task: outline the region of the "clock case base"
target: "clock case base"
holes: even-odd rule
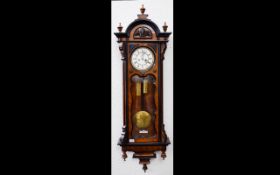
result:
[[[161,156],[164,160],[166,157],[166,147],[170,144],[170,140],[169,139],[166,135],[165,132],[163,132],[162,137],[162,141],[160,142],[151,142],[147,143],[135,142],[137,143],[132,142],[128,142],[128,140],[126,137],[122,137],[119,139],[118,146],[119,144],[122,148],[123,155],[122,156],[124,160],[125,161],[127,157],[126,151],[130,151],[134,152],[133,157],[134,158],[138,158],[139,160],[139,164],[143,165],[143,169],[145,173],[148,168],[147,166],[150,162],[151,157],[152,158],[156,158],[156,156],[155,152],[157,151],[161,151]]]

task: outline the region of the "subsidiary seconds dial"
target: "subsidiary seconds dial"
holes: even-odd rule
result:
[[[151,50],[147,48],[143,47],[141,47],[137,49],[132,53],[131,59],[131,63],[134,68],[138,70],[145,71],[149,70],[153,65],[154,63],[154,56]]]

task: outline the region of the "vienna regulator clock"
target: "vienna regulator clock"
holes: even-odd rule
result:
[[[171,33],[167,32],[167,26],[164,22],[163,31],[165,32],[161,32],[156,24],[149,19],[147,14],[144,14],[145,10],[144,6],[142,4],[141,14],[138,14],[138,18],[131,23],[130,23],[125,32],[122,32],[122,26],[117,27],[119,32],[114,33],[118,39],[119,47],[122,55],[123,67],[123,99],[124,103],[123,128],[123,132],[118,144],[122,147],[124,161],[127,157],[126,151],[134,151],[133,158],[138,158],[143,166],[143,170],[146,171],[151,158],[156,158],[155,151],[161,151],[161,156],[164,160],[166,156],[166,148],[170,143],[169,139],[166,134],[163,121],[163,65],[164,55],[167,45],[168,39]]]

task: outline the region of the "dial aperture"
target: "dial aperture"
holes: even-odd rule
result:
[[[133,52],[131,59],[131,63],[134,68],[138,70],[144,70],[146,71],[150,69],[154,63],[154,56],[151,50],[147,48],[143,47],[141,47],[137,49]]]

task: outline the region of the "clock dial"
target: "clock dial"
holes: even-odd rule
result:
[[[131,63],[134,68],[138,70],[143,70],[147,71],[148,70],[153,66],[154,62],[154,56],[151,50],[147,48],[143,47],[141,47],[137,49],[132,53],[131,59]]]

